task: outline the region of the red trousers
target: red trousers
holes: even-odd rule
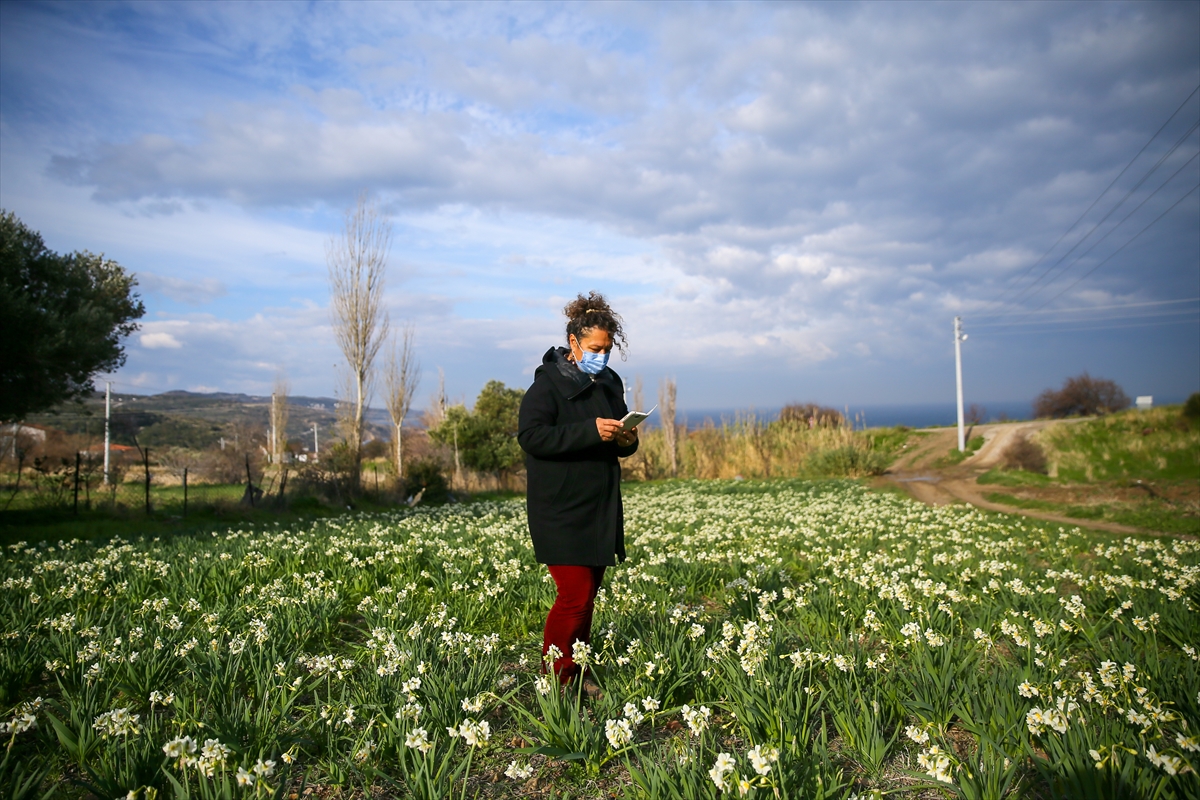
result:
[[[548,569],[555,582],[557,589],[556,599],[547,616],[544,631],[543,657],[553,643],[564,655],[554,663],[554,670],[564,684],[581,671],[572,658],[573,646],[576,640],[591,644],[591,627],[595,598],[606,569],[602,566],[549,565]],[[543,660],[542,671],[546,671],[547,666]]]

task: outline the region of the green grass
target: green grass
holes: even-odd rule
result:
[[[1065,505],[1037,499],[1021,498],[1003,493],[994,492],[986,494],[984,498],[992,502],[1027,509],[1048,511],[1080,519],[1099,519],[1104,516],[1103,507],[1096,506]]]
[[[0,493],[0,513],[25,510],[39,510],[73,505],[73,498],[69,478],[64,483],[68,488],[64,491],[56,491],[50,487],[51,481],[32,479],[27,475],[23,478],[20,491],[11,496],[16,477],[10,473],[3,476],[6,486]],[[137,482],[121,482],[111,491],[95,484],[98,480],[94,478],[89,492],[81,483],[79,494],[79,505],[82,510],[89,503],[94,508],[113,507],[144,510],[145,498],[144,484]],[[223,484],[191,483],[188,488],[188,504],[237,503],[245,491],[245,483]],[[174,506],[182,507],[184,496],[182,485],[157,485],[152,482],[150,493],[151,507]],[[276,488],[269,481],[263,488]]]
[[[903,447],[914,434],[914,431],[906,426],[896,426],[887,428],[872,428],[865,431],[867,437],[872,449],[883,454],[892,459],[899,455]]]
[[[299,508],[292,508],[284,512],[263,508],[253,509],[238,506],[191,508],[186,519],[176,509],[174,514],[158,511],[147,515],[139,509],[81,511],[79,515],[72,514],[69,509],[34,509],[11,511],[0,514],[0,547],[21,541],[31,543],[78,539],[89,540],[106,540],[114,537],[129,538],[144,536],[177,536],[240,524],[257,522],[292,521],[335,514],[337,510],[304,504]]]
[[[1133,508],[1106,508],[1106,517],[1116,522],[1150,530],[1181,534],[1200,535],[1200,516],[1183,516],[1176,507],[1157,501],[1150,504]]]
[[[1054,482],[1047,476],[1038,473],[1034,473],[1021,470],[1006,470],[994,468],[976,478],[977,483],[1013,487],[1036,486],[1045,486],[1050,485]]]
[[[961,451],[955,448],[936,462],[935,466],[940,467],[950,466],[959,464],[976,453],[982,447],[986,439],[982,436],[976,436],[966,442],[966,448]]]
[[[1025,509],[1046,511],[1077,519],[1103,520],[1159,532],[1196,535],[1200,534],[1200,517],[1185,514],[1175,505],[1157,499],[1135,504],[1123,505],[1111,504],[1089,505],[1071,505],[1036,499],[1016,497],[1005,493],[994,492],[985,495],[985,499],[995,503]]]
[[[1143,412],[1130,410],[1083,422],[1053,426],[1040,434],[1036,439],[1046,452],[1051,475],[1064,482],[1084,482],[1137,479],[1150,480],[1200,480],[1200,426],[1188,422],[1182,415],[1182,406],[1165,406]]]
[[[188,514],[183,516],[181,487],[152,488],[152,511],[148,516],[141,505],[112,507],[105,505],[90,509],[82,508],[76,516],[69,507],[25,508],[0,512],[0,547],[21,541],[29,543],[67,541],[74,539],[103,541],[116,537],[127,539],[145,536],[182,536],[244,524],[292,524],[344,514],[348,508],[323,502],[315,497],[290,497],[282,510],[271,498],[252,508],[239,503],[243,487],[235,485],[230,487],[203,487],[237,490],[201,496],[204,502],[200,503],[196,493],[190,493]],[[473,494],[455,493],[460,504],[506,501],[523,498],[524,492],[498,491]],[[397,503],[364,495],[355,501],[353,510],[363,512],[396,511]]]

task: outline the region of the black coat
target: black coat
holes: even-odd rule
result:
[[[545,355],[520,406],[518,440],[526,454],[528,522],[537,560],[541,563],[556,565],[606,566],[625,559],[619,458],[634,454],[638,442],[626,447],[600,440],[596,418],[621,419],[627,412],[621,378],[609,368],[594,376],[583,372],[567,359],[566,348],[551,348]]]

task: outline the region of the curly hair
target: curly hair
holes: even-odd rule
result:
[[[565,306],[563,312],[567,319],[566,331],[569,344],[570,336],[574,335],[580,342],[589,330],[598,328],[607,332],[612,338],[615,346],[624,356],[627,343],[620,316],[610,306],[602,294],[591,290],[586,297],[582,294]]]

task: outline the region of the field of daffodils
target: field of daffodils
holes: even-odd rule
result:
[[[947,797],[1180,798],[1200,796],[1200,543],[1180,539],[1124,538],[955,507],[931,508],[850,482],[711,482],[626,487],[628,561],[606,575],[590,646],[578,642],[574,654],[591,665],[606,694],[599,701],[562,693],[541,675],[541,628],[554,586],[529,547],[523,501],[467,504],[149,540],[10,546],[0,559],[0,690],[3,796],[131,798],[304,797],[499,797],[760,798]]]

